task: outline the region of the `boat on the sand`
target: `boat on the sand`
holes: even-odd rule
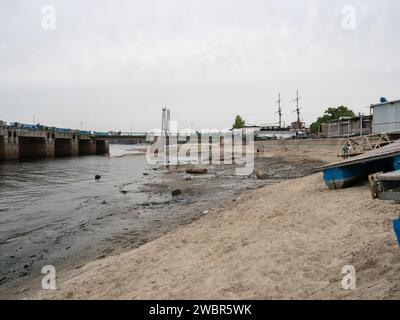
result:
[[[325,184],[332,190],[344,188],[350,186],[359,181],[368,177],[368,175],[379,172],[387,172],[400,170],[400,140],[399,140],[391,144],[365,153],[361,155],[321,167]]]

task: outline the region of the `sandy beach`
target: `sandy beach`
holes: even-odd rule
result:
[[[183,226],[128,252],[92,261],[82,266],[57,274],[57,290],[41,290],[38,283],[36,290],[20,294],[20,298],[37,299],[356,299],[400,299],[400,260],[399,251],[391,221],[399,215],[399,207],[395,203],[371,199],[369,187],[365,182],[350,189],[331,191],[324,185],[321,172],[308,176],[263,187],[240,196],[221,208],[211,210],[196,221]],[[335,146],[318,146],[273,144],[260,157],[273,157],[284,156],[295,161],[320,160],[326,162],[336,160]],[[357,290],[344,290],[341,285],[342,267],[347,265],[353,265],[357,273]]]

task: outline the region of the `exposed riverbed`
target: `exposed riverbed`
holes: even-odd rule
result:
[[[282,158],[256,158],[255,167],[267,169],[270,179],[261,181],[253,175],[244,177],[235,176],[233,165],[209,166],[207,175],[194,176],[186,174],[184,166],[170,169],[149,167],[143,155],[135,154],[131,147],[111,145],[111,157],[101,157],[95,156],[66,159],[46,160],[18,163],[0,163],[0,296],[7,296],[10,288],[21,289],[21,284],[31,279],[40,277],[41,268],[45,265],[54,265],[57,270],[74,267],[78,268],[86,261],[125,251],[152,240],[180,225],[187,224],[235,199],[239,195],[265,185],[306,175],[321,162],[286,160]],[[179,197],[173,197],[170,192],[175,189],[183,191]],[[100,182],[93,179],[96,174],[102,175]]]

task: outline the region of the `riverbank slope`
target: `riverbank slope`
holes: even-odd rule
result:
[[[38,291],[24,298],[121,299],[272,299],[334,299],[338,298],[389,299],[400,298],[400,259],[399,250],[391,225],[393,219],[398,216],[398,205],[371,199],[368,185],[360,185],[350,189],[329,191],[323,183],[321,173],[268,186],[238,198],[223,208],[209,213],[191,224],[180,228],[140,247],[122,254],[91,262],[81,268],[61,274],[58,279],[58,291]],[[347,265],[353,265],[357,273],[357,290],[346,291],[341,288],[342,268]],[[276,155],[285,152],[292,157],[304,159],[308,156],[301,148],[297,151],[280,145],[275,151],[269,151]]]

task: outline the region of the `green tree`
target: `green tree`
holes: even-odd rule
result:
[[[233,125],[233,129],[240,129],[244,127],[245,126],[245,122],[243,118],[239,115],[237,115],[235,119],[235,121]]]
[[[320,125],[325,122],[332,120],[336,120],[342,117],[356,117],[355,113],[351,110],[344,106],[338,106],[340,107],[333,108],[329,108],[325,111],[324,115],[318,118],[315,122],[310,125],[310,129],[312,133],[318,134],[320,130]]]

